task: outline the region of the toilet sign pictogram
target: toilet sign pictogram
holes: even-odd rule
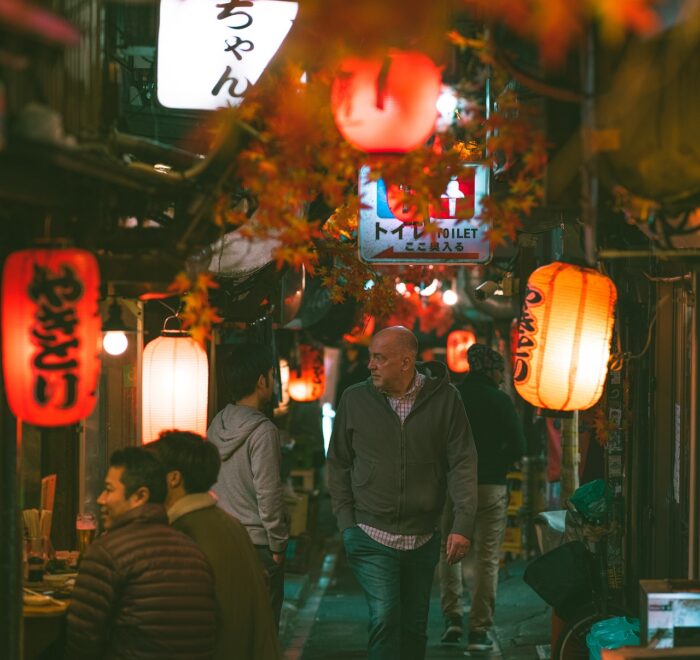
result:
[[[481,208],[481,199],[488,191],[488,168],[480,165],[467,165],[464,174],[449,183],[438,208],[430,207],[431,221],[439,227],[436,233],[427,233],[423,223],[398,218],[383,180],[372,181],[369,177],[370,170],[368,166],[361,167],[359,181],[360,210],[359,225],[359,244],[360,256],[363,261],[375,263],[413,263],[458,264],[485,263],[491,259],[491,248],[486,233],[489,227],[478,220]]]

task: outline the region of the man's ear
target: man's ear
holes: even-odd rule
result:
[[[258,379],[257,384],[258,389],[263,389],[267,388],[268,382],[267,376],[265,374],[261,374]]]
[[[146,503],[150,500],[150,492],[149,488],[145,486],[141,486],[134,491],[129,499],[133,502],[135,506],[139,506]]]
[[[182,485],[183,480],[182,477],[182,473],[178,470],[172,470],[167,473],[166,478],[166,483],[169,488],[176,488]]]

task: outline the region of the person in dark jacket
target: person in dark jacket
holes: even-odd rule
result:
[[[106,532],[92,543],[82,558],[67,616],[67,641],[66,658],[73,660],[133,658],[147,660],[209,660],[213,657],[216,638],[216,608],[212,573],[202,552],[190,538],[169,526],[163,504],[165,493],[165,471],[153,454],[140,447],[127,447],[112,454],[102,493],[98,499]]]
[[[440,549],[440,534],[436,532],[448,488],[456,509],[446,543],[446,561],[456,562],[466,554],[470,545],[476,508],[477,459],[469,424],[458,392],[449,382],[446,366],[436,362],[416,364],[417,342],[413,333],[400,325],[377,332],[370,345],[369,380],[346,389],[341,398],[335,420],[328,456],[329,489],[334,513],[341,531],[349,563],[367,598],[369,617],[369,660],[420,660],[425,657],[429,596]]]
[[[506,525],[508,500],[506,475],[513,464],[521,458],[525,450],[524,434],[512,400],[507,394],[499,389],[504,379],[504,361],[501,355],[484,344],[473,344],[467,352],[470,371],[458,388],[473,431],[478,457],[478,502],[474,543],[475,563],[475,582],[471,605],[468,647],[469,651],[484,651],[492,649],[492,642],[488,634],[493,624],[501,546]],[[446,642],[456,641],[462,634],[463,596],[462,569],[460,564],[450,565],[440,562],[441,604],[447,627],[441,641]],[[443,522],[443,529],[450,528],[451,510],[446,507]]]
[[[213,571],[219,612],[219,633],[214,660],[280,660],[280,653],[275,622],[269,600],[262,567],[248,534],[240,522],[216,505],[216,500],[208,491],[215,482],[221,465],[218,450],[204,438],[194,433],[174,430],[161,433],[157,441],[149,445],[164,465],[166,472],[167,493],[165,505],[171,525],[193,539],[204,553]]]
[[[263,412],[271,400],[273,392],[272,356],[267,348],[258,344],[237,345],[226,360],[226,374],[233,402],[226,405],[213,419],[207,431],[207,437],[218,449],[222,462],[217,481],[213,488],[221,507],[239,520],[247,530],[266,572],[269,595],[278,627],[284,596],[284,561],[289,532],[289,518],[284,501],[281,477],[281,453],[279,429]]]

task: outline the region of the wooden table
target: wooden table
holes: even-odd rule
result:
[[[24,660],[35,660],[64,634],[65,624],[65,616],[68,606],[68,601],[40,606],[23,605],[24,631]]]

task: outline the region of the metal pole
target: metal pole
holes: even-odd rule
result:
[[[579,480],[578,467],[580,459],[579,452],[579,441],[578,426],[579,416],[578,411],[574,411],[572,417],[567,419],[562,419],[561,434],[562,454],[561,477],[561,501],[564,502],[572,495],[579,485]]]
[[[7,405],[4,384],[0,374],[0,421],[2,432],[0,439],[0,540],[0,613],[0,657],[7,660],[19,660],[22,656],[22,533],[19,514],[21,503],[21,482],[19,476],[21,457],[21,421],[14,418]]]
[[[700,325],[698,323],[697,298],[698,286],[700,279],[695,272],[691,285],[691,291],[686,294],[687,304],[692,305],[692,313],[690,337],[690,390],[688,398],[690,405],[689,434],[690,454],[689,495],[689,528],[688,579],[698,579],[700,572],[700,537],[698,502],[700,491],[698,468],[699,453],[697,444],[699,440],[697,407],[700,403],[697,381],[698,377],[698,346]]]

